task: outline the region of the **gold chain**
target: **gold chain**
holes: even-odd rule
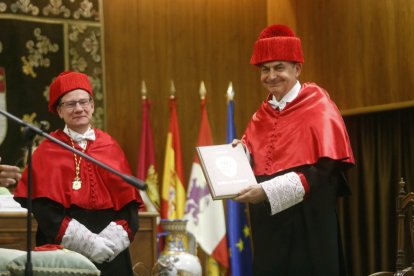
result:
[[[77,159],[77,155],[74,153],[73,152],[74,157],[75,167],[75,177],[73,182],[72,183],[72,188],[75,190],[79,190],[81,187],[82,183],[79,174],[80,176],[80,165],[82,158],[82,156],[79,156],[79,159]],[[71,143],[73,149],[75,149],[74,143],[69,129],[67,127]],[[85,152],[85,149],[82,149],[82,152]]]

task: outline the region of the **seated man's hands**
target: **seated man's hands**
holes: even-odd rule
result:
[[[103,229],[99,235],[99,237],[109,240],[113,242],[113,246],[110,246],[110,247],[114,253],[108,260],[108,261],[112,261],[117,255],[126,249],[127,249],[130,244],[130,240],[129,239],[128,234],[121,225],[119,225],[115,222],[110,222],[110,223],[104,230]]]
[[[105,238],[93,233],[82,224],[75,219],[71,219],[66,230],[61,243],[65,248],[75,251],[85,256],[94,262],[98,263],[102,263],[106,261],[114,256],[114,252],[111,248],[115,247],[114,241]]]

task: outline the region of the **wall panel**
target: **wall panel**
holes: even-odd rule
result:
[[[414,105],[414,94],[410,89],[414,83],[414,79],[410,77],[414,72],[414,54],[412,50],[414,46],[414,19],[412,15],[414,11],[414,2],[399,0],[395,1],[387,0],[376,1],[372,0],[364,1],[355,0],[343,1],[327,1],[319,0],[307,2],[295,0],[284,0],[280,1],[268,1],[268,23],[284,23],[294,27],[296,32],[302,39],[305,61],[302,81],[314,81],[327,89],[344,114],[349,114]]]
[[[141,100],[140,91],[141,81],[145,79],[148,90],[148,96],[152,101],[151,118],[155,134],[156,154],[159,170],[159,177],[161,177],[169,115],[168,110],[168,99],[170,91],[170,81],[174,80],[176,91],[178,115],[180,121],[181,135],[186,182],[189,176],[200,122],[200,98],[198,93],[200,82],[204,80],[207,90],[209,116],[215,143],[224,143],[226,132],[226,92],[229,82],[232,81],[236,92],[235,102],[236,124],[240,135],[249,119],[266,93],[260,86],[258,72],[249,63],[253,44],[259,32],[266,24],[266,1],[210,0],[191,1],[187,0],[125,0],[123,1],[103,1],[104,8],[106,74],[106,105],[107,131],[116,138],[124,149],[134,171],[136,164],[140,131]]]

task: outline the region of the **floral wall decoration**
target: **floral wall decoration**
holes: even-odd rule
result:
[[[93,121],[95,127],[104,129],[104,71],[102,5],[101,0],[0,0],[0,109],[12,114],[22,120],[37,126],[44,124],[49,132],[64,126],[60,118],[48,112],[47,107],[49,95],[49,86],[53,79],[62,71],[70,70],[82,72],[89,76],[94,90],[95,110]],[[24,150],[25,146],[22,135],[22,129],[20,125],[0,114],[0,152],[1,162],[23,166],[24,162]],[[43,138],[38,136],[35,141],[37,143]]]

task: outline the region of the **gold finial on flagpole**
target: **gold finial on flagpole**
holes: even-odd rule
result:
[[[148,99],[147,98],[147,89],[146,84],[144,80],[142,80],[141,85],[141,92],[142,100]]]
[[[235,93],[233,89],[232,83],[230,80],[229,85],[227,91],[227,99],[228,101],[233,100],[234,96]]]
[[[199,92],[201,100],[205,99],[206,93],[207,93],[206,88],[204,82],[205,81],[201,81],[200,88],[199,87]]]
[[[173,99],[175,98],[175,95],[176,91],[175,86],[173,80],[171,80],[170,91],[170,98]]]

